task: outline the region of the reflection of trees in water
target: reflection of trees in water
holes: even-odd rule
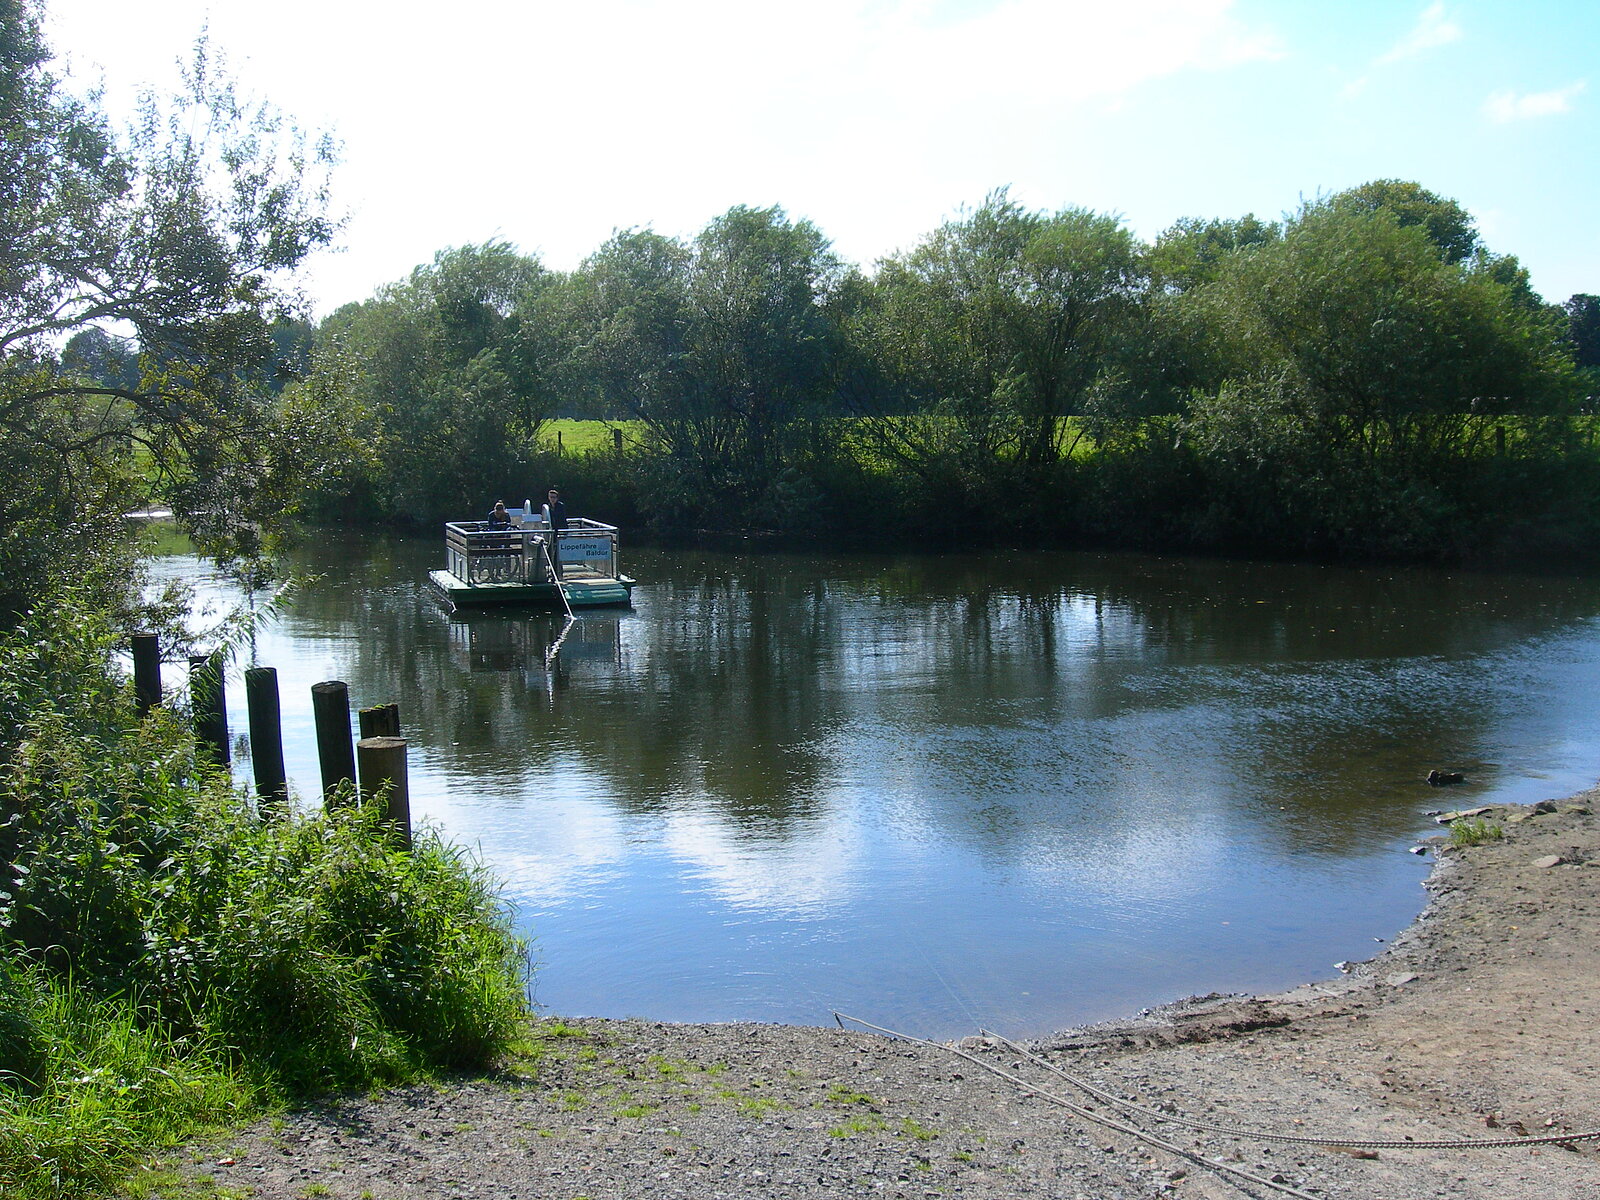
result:
[[[788,824],[817,815],[819,786],[828,770],[819,734],[835,717],[821,686],[822,666],[828,652],[828,617],[818,580],[796,581],[748,559],[727,575],[711,571],[652,585],[652,611],[671,614],[665,621],[638,623],[638,640],[648,648],[649,667],[629,696],[629,725],[642,769],[617,781],[618,793],[628,807],[644,812],[680,806],[684,798],[701,796],[716,803],[741,830],[763,837]]]
[[[298,604],[292,619],[304,629],[357,644],[349,681],[359,704],[398,699],[406,726],[461,773],[512,764],[530,780],[579,762],[627,810],[649,813],[709,805],[738,830],[763,839],[823,814],[836,788],[911,794],[919,813],[988,853],[1009,854],[1049,836],[1106,839],[1115,824],[1215,822],[1243,826],[1296,850],[1338,852],[1357,840],[1409,832],[1419,806],[1439,797],[1418,786],[1428,766],[1457,766],[1494,726],[1504,702],[1483,656],[1600,612],[1600,586],[1583,581],[1083,554],[824,558],[656,552],[642,555],[640,611],[596,617],[590,647],[543,671],[543,653],[560,619],[508,613],[453,619],[427,604],[419,589],[434,547],[383,542],[320,552],[309,564],[327,575]]]

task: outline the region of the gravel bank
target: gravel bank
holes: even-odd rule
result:
[[[637,1197],[1056,1197],[1087,1200],[1301,1195],[1393,1200],[1600,1200],[1600,1143],[1530,1143],[1500,1150],[1348,1145],[1570,1135],[1600,1128],[1600,833],[1593,792],[1557,804],[1485,813],[1507,836],[1477,848],[1440,852],[1426,913],[1377,958],[1337,978],[1276,996],[1192,999],[1126,1022],[1065,1032],[1022,1049],[975,1036],[955,1046],[914,1045],[864,1031],[763,1025],[685,1025],[593,1020],[541,1023],[542,1053],[498,1075],[299,1110],[210,1146],[188,1148],[176,1165],[189,1187],[203,1180],[253,1197],[399,1200],[489,1196],[535,1200],[630,1200]],[[1053,1072],[1061,1070],[1147,1109],[1249,1134],[1156,1121],[1148,1112],[1121,1112]],[[1261,1132],[1346,1145],[1267,1140]]]

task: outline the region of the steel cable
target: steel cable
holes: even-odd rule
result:
[[[1257,1140],[1358,1149],[1491,1149],[1600,1140],[1600,1130],[1578,1133],[1492,1139],[1379,1140],[1356,1138],[1332,1138],[1278,1133],[1226,1126],[1182,1117],[1120,1098],[1071,1073],[1004,1037],[987,1030],[979,1030],[986,1036],[995,1038],[1006,1047],[1092,1096],[1125,1112],[1136,1112],[1158,1120],[1198,1130]]]
[[[1237,1176],[1259,1186],[1269,1188],[1305,1200],[1319,1200],[1309,1193],[1231,1165],[1210,1159],[1195,1151],[1172,1143],[1132,1126],[1097,1113],[1061,1096],[1044,1090],[960,1048],[902,1033],[835,1011],[833,1015],[841,1027],[847,1021],[903,1041],[935,1048],[962,1058],[1012,1084],[1066,1110],[1082,1119],[1115,1131],[1210,1169]]]

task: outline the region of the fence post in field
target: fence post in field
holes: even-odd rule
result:
[[[224,681],[223,662],[220,654],[190,656],[190,687],[195,736],[209,750],[211,759],[216,765],[227,766],[230,762]]]
[[[325,801],[341,782],[347,782],[353,787],[356,781],[356,766],[351,733],[347,684],[342,681],[324,681],[313,685],[311,691],[320,769]]]
[[[613,428],[612,432],[613,448],[616,453],[621,454],[623,450],[623,434],[621,428]]]
[[[132,654],[136,700],[140,716],[148,715],[151,709],[160,705],[162,697],[160,648],[158,635],[151,633],[139,633],[132,636]]]
[[[362,796],[367,799],[385,795],[387,820],[396,839],[408,851],[412,846],[407,765],[407,740],[399,737],[377,736],[361,739],[356,745]]]
[[[264,806],[280,810],[287,804],[288,794],[282,740],[280,700],[276,668],[256,667],[245,670],[244,677],[248,714],[250,747],[257,793]]]

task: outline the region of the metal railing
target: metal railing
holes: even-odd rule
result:
[[[617,578],[617,528],[588,518],[572,518],[565,529],[557,532],[541,525],[517,526],[502,530],[490,529],[486,522],[446,522],[447,570],[466,584],[520,583],[525,584],[554,582],[550,562],[559,563],[564,574]]]

